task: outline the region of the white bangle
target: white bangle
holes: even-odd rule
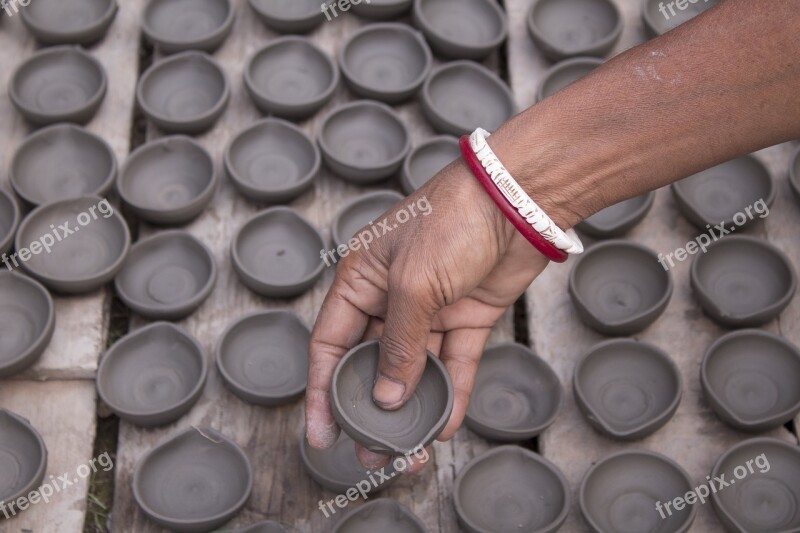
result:
[[[483,167],[490,176],[493,182],[507,200],[532,227],[546,240],[551,243],[557,248],[569,254],[581,254],[584,250],[583,244],[574,230],[570,229],[565,232],[556,225],[553,221],[530,197],[512,176],[500,161],[486,141],[491,133],[479,127],[469,136],[470,146]]]

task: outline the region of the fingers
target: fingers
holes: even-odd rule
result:
[[[390,463],[391,456],[375,453],[370,451],[359,444],[355,442],[356,456],[361,464],[367,469],[374,470],[384,467]]]
[[[375,470],[386,467],[391,463],[398,473],[415,474],[422,470],[429,461],[432,456],[432,448],[428,447],[417,450],[412,454],[394,457],[375,453],[370,451],[356,443],[355,445],[357,458],[364,467],[370,470]],[[401,460],[403,461],[403,466],[399,465]],[[397,470],[398,468],[402,468],[402,470]]]

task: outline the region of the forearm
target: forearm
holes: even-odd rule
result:
[[[575,84],[512,119],[492,136],[489,143],[517,180],[559,225],[566,228],[604,207],[670,183],[714,165],[761,148],[800,137],[800,3],[796,0],[729,0],[668,35],[621,54]]]

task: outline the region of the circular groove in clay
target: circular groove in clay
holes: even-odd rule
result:
[[[358,196],[341,208],[335,217],[331,228],[331,232],[334,245],[345,244],[363,228],[372,223],[373,227],[383,220],[382,215],[396,204],[404,199],[402,195],[394,191],[388,190],[378,190]],[[382,236],[383,229],[380,229],[378,234]],[[375,230],[370,228],[374,235]]]
[[[143,512],[156,523],[180,533],[197,533],[214,530],[228,521],[243,508],[252,490],[253,474],[250,462],[245,453],[235,442],[213,429],[205,427],[187,429],[148,452],[136,467],[133,480],[133,496]]]
[[[453,61],[435,68],[423,86],[421,93],[421,104],[424,115],[438,133],[453,135],[457,137],[471,133],[479,126],[492,132],[515,113],[515,102],[510,90],[502,80],[486,68],[472,61]]]
[[[642,195],[634,197],[603,209],[579,223],[576,229],[595,238],[603,239],[622,236],[644,219],[652,206],[655,198],[655,190]]]
[[[778,427],[792,420],[800,411],[800,350],[782,337],[766,331],[752,329],[732,332],[720,338],[711,345],[706,353],[701,366],[701,380],[705,397],[717,415],[730,425],[742,431],[760,432]]]
[[[372,452],[390,455],[403,455],[411,452],[421,446],[428,446],[443,430],[452,411],[454,398],[453,386],[448,373],[438,358],[428,352],[426,366],[420,381],[413,394],[403,406],[395,410],[384,410],[373,402],[372,391],[377,371],[379,348],[378,340],[364,342],[352,349],[340,360],[333,377],[331,387],[331,401],[334,417],[341,428],[354,440]]]
[[[308,346],[310,339],[310,330],[294,312],[282,310],[272,310],[247,315],[230,324],[220,338],[216,350],[216,363],[224,382],[232,392],[245,401],[253,404],[272,406],[282,405],[300,398],[305,391],[308,371]]]
[[[493,448],[470,461],[457,475],[453,491],[454,502],[459,522],[467,533],[509,533],[523,531],[531,533],[553,533],[560,528],[567,516],[571,498],[567,481],[557,467],[545,458],[529,450],[513,445],[506,445]]]
[[[537,102],[543,100],[582,78],[598,67],[603,64],[604,60],[594,57],[574,57],[557,63],[550,68],[544,75],[537,89]]]
[[[444,58],[482,60],[499,47],[508,37],[507,16],[498,3],[491,0],[415,0],[413,8],[413,21],[415,26],[419,28],[435,53]]]
[[[307,33],[323,22],[327,20],[321,9],[321,0],[247,0],[250,6],[265,25],[278,32],[285,33]]]
[[[115,18],[118,8],[116,0],[40,0],[31,2],[20,11],[21,19],[28,29],[41,44],[48,45],[72,44],[77,45],[89,45],[103,38]]]
[[[90,195],[104,196],[112,187],[117,174],[117,162],[113,150],[105,140],[83,128],[72,124],[57,124],[37,131],[27,137],[14,154],[10,167],[9,179],[17,194],[27,203],[34,206]]]
[[[61,122],[86,123],[94,116],[105,98],[107,87],[107,79],[104,67],[98,60],[78,46],[58,46],[40,50],[32,55],[19,65],[12,75],[8,90],[11,101],[21,114],[33,125],[43,126]]]
[[[351,3],[352,11],[358,15],[365,18],[377,20],[387,20],[399,18],[410,10],[414,0],[370,0],[369,3],[364,0],[360,0],[359,3]]]
[[[333,533],[427,533],[427,529],[421,520],[408,508],[395,500],[382,498],[363,505],[349,512],[333,529]]]
[[[55,313],[53,301],[48,291],[42,285],[30,278],[16,273],[1,271],[0,276],[0,378],[10,377],[23,371],[35,363],[50,343],[55,325]]]
[[[613,0],[534,0],[528,13],[526,22],[529,34],[539,50],[551,61],[559,61],[566,58],[585,55],[601,57],[607,55],[619,40],[623,27],[622,14]]]
[[[0,187],[0,254],[8,252],[14,240],[21,217],[21,211],[16,199],[13,194],[8,192]]]
[[[411,150],[404,162],[401,175],[401,184],[405,193],[410,195],[425,184],[448,165],[459,158],[461,154],[457,138],[447,135],[440,135],[429,138]]]
[[[234,7],[230,0],[156,0],[150,2],[144,12],[142,30],[146,38],[162,52],[168,54],[190,50],[199,50],[211,53],[217,49],[231,33],[234,19]]]
[[[668,422],[678,408],[682,394],[681,376],[677,367],[670,357],[655,345],[630,339],[618,339],[601,342],[590,349],[575,366],[573,385],[576,403],[591,425],[612,438],[623,440],[639,439],[656,431]]]
[[[339,83],[340,75],[338,67],[334,61],[308,38],[297,36],[287,36],[271,40],[264,46],[254,53],[245,66],[244,75],[245,85],[250,96],[259,110],[263,113],[296,120],[308,118],[313,115],[331,99]]]
[[[99,366],[96,379],[98,395],[115,414],[131,423],[143,426],[155,426],[168,424],[177,420],[189,411],[202,394],[208,372],[208,367],[203,350],[198,341],[182,328],[168,322],[156,322],[127,335],[115,343],[104,355]]]
[[[36,429],[32,426],[28,420],[6,409],[0,409],[0,502],[5,502],[8,510],[19,512],[20,510],[14,503],[16,499],[27,495],[33,490],[39,487],[45,475],[47,465],[48,453],[44,441]]]
[[[703,309],[715,322],[727,327],[755,327],[766,323],[775,318],[788,306],[796,291],[797,277],[789,259],[781,250],[769,243],[757,238],[739,235],[723,237],[707,247],[707,251],[698,255],[691,265],[691,286]]]
[[[719,0],[707,0],[685,3],[683,11],[674,5],[671,12],[667,6],[668,2],[663,2],[663,0],[643,0],[642,9],[642,17],[646,30],[649,35],[654,37],[663,34],[688,21],[717,4]],[[666,16],[659,9],[659,4],[665,4],[664,9]]]
[[[570,273],[569,290],[571,298],[580,318],[585,324],[601,333],[609,335],[629,335],[645,329],[659,317],[667,306],[673,290],[672,276],[659,263],[655,252],[639,244],[621,240],[609,240],[592,245],[577,261]]]
[[[535,437],[550,425],[555,419],[561,406],[563,393],[559,378],[547,363],[525,346],[512,343],[505,343],[486,349],[479,364],[472,395],[465,419],[466,426],[479,435],[491,440],[506,441],[521,441]]]

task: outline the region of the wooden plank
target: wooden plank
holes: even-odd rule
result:
[[[303,428],[302,401],[283,408],[266,409],[250,406],[240,401],[223,387],[216,369],[212,368],[203,398],[186,417],[166,428],[144,430],[125,423],[121,424],[115,499],[112,526],[114,531],[156,532],[161,530],[144,517],[132,499],[130,484],[135,463],[150,448],[189,425],[210,425],[230,436],[245,448],[257,473],[254,490],[245,510],[233,520],[232,525],[244,525],[267,518],[290,524],[296,531],[328,531],[342,513],[328,520],[318,509],[318,500],[331,500],[335,494],[324,491],[306,475],[299,454],[299,441]],[[199,311],[181,324],[197,337],[210,355],[219,336],[228,323],[251,310],[283,307],[295,310],[308,325],[312,325],[334,273],[330,268],[320,283],[307,295],[285,302],[261,298],[249,291],[239,282],[231,268],[229,257],[230,242],[237,229],[261,208],[241,197],[225,179],[209,210],[185,228],[210,246],[218,262],[220,273],[216,289]],[[464,429],[449,443],[435,445],[434,463],[418,476],[401,480],[384,494],[398,499],[413,509],[433,531],[453,532],[457,530],[451,498],[452,482],[456,471],[474,455],[487,447],[485,443]],[[239,4],[232,36],[215,55],[225,69],[233,88],[230,106],[218,125],[198,140],[212,152],[220,173],[222,152],[228,141],[237,133],[261,117],[245,93],[242,78],[244,64],[254,51],[275,34],[264,28],[244,4]],[[399,190],[397,179],[372,187],[355,187],[324,171],[313,189],[290,204],[326,234],[337,211],[346,201],[363,192],[389,187]],[[343,16],[317,29],[310,37],[333,58],[346,37],[364,23],[353,16]],[[416,103],[398,108],[417,142],[431,134]],[[355,98],[341,87],[333,102],[301,127],[314,136],[318,130],[321,117],[336,105]],[[496,341],[512,339],[511,313],[505,316],[492,338]],[[158,230],[143,225],[141,235],[148,235]],[[150,137],[161,136],[159,132],[151,130]],[[142,322],[136,319],[132,327],[138,327]]]
[[[24,379],[74,379],[93,378],[106,339],[108,291],[103,289],[90,294],[74,297],[55,296],[56,326],[52,342],[38,363],[20,377]],[[114,150],[120,164],[128,152],[138,59],[139,23],[143,0],[130,0],[123,2],[107,38],[88,50],[105,66],[108,77],[108,92],[100,111],[87,127],[108,141]],[[31,130],[12,106],[7,93],[8,81],[14,69],[35,51],[35,42],[22,25],[19,15],[9,19],[5,17],[0,35],[0,137],[0,184],[9,188],[7,176],[13,152]]]
[[[3,383],[0,387],[0,407],[6,408],[28,419],[41,435],[48,450],[48,463],[43,483],[49,483],[67,473],[67,480],[73,483],[50,497],[49,503],[39,502],[8,520],[0,520],[0,533],[40,532],[51,531],[80,533],[83,529],[89,478],[85,476],[87,472],[82,465],[89,465],[93,455],[93,442],[95,431],[95,390],[91,380],[78,381],[42,382],[18,381]],[[112,456],[114,450],[107,450]],[[63,486],[60,480],[58,486]]]

